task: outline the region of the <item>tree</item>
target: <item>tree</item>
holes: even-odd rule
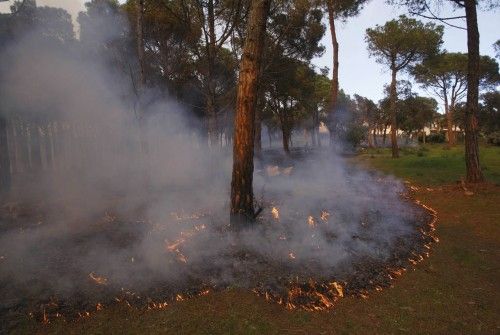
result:
[[[314,72],[310,67],[310,62],[313,57],[320,55],[324,50],[320,43],[326,29],[322,22],[322,11],[309,0],[299,0],[287,1],[282,0],[273,2],[268,22],[269,27],[266,38],[266,47],[262,66],[263,78],[259,96],[262,109],[258,111],[258,125],[262,119],[275,119],[267,124],[280,125],[283,137],[283,147],[286,153],[290,151],[288,147],[292,129],[297,120],[304,114],[306,91],[311,92],[311,82]],[[300,90],[307,85],[308,89]],[[256,136],[260,135],[259,131]]]
[[[443,28],[432,23],[424,23],[401,15],[399,19],[389,21],[383,26],[378,25],[373,29],[367,29],[366,34],[366,38],[370,55],[375,57],[378,62],[389,66],[391,72],[390,101],[392,158],[399,158],[397,139],[396,104],[397,96],[396,88],[397,78],[397,73],[405,70],[412,64],[429,56],[437,53],[442,42]]]
[[[361,119],[361,123],[367,126],[367,132],[366,137],[368,141],[368,147],[374,147],[376,139],[375,134],[376,127],[380,116],[380,112],[378,107],[375,102],[374,102],[368,98],[357,95],[354,96],[356,103]]]
[[[496,91],[485,93],[482,97],[482,102],[479,113],[479,124],[482,132],[487,134],[500,131],[500,92]]]
[[[466,95],[467,89],[467,67],[468,59],[467,54],[459,53],[449,53],[445,52],[433,57],[429,58],[418,64],[411,70],[416,79],[424,88],[429,89],[438,97],[443,101],[445,113],[447,120],[448,141],[449,145],[455,145],[455,137],[453,131],[454,109],[456,104],[462,100]],[[495,86],[498,81],[498,65],[495,60],[487,56],[482,56],[480,62],[480,79],[481,87],[488,88]]]
[[[333,57],[332,78],[330,107],[331,113],[335,112],[338,97],[339,87],[339,82],[338,78],[339,74],[339,45],[337,37],[335,22],[339,19],[343,21],[347,20],[347,18],[358,15],[363,6],[368,0],[324,0],[324,4],[326,8],[328,15],[331,37],[332,41]]]
[[[477,118],[479,106],[479,73],[480,65],[479,42],[479,32],[477,20],[477,0],[449,0],[454,9],[465,10],[465,16],[440,17],[431,6],[432,4],[430,0],[392,0],[390,1],[408,6],[411,14],[417,15],[431,19],[438,20],[450,26],[468,31],[467,32],[468,66],[467,69],[467,98],[465,114],[465,149],[466,171],[466,178],[468,182],[475,183],[482,182],[484,179],[481,169],[479,159],[478,132],[478,125]],[[466,21],[466,28],[451,24],[449,21],[465,19]],[[498,1],[495,0],[486,2],[490,9],[498,6]],[[442,3],[436,1],[436,5],[440,7]]]
[[[255,115],[255,110],[257,99],[257,87],[259,80],[261,62],[264,43],[267,19],[269,12],[271,0],[253,0],[250,10],[246,35],[241,62],[237,93],[237,100],[234,131],[233,160],[233,167],[231,187],[231,225],[236,226],[251,222],[255,217],[253,191],[253,166]]]
[[[437,103],[436,99],[412,95],[403,100],[399,103],[401,129],[410,135],[414,132],[423,131],[426,125],[432,122],[437,111]]]
[[[74,42],[74,33],[70,15],[63,9],[47,7],[37,7],[35,0],[26,0],[22,1],[16,1],[11,7],[11,14],[0,14],[0,52],[12,42],[21,37],[29,36],[34,50],[40,45],[53,45],[60,48],[68,45]],[[10,161],[7,139],[8,114],[14,112],[11,110],[6,110],[4,105],[1,105],[4,101],[0,101],[0,195],[8,194],[11,188]]]
[[[500,40],[497,40],[493,45],[494,51],[495,49],[495,54],[496,58],[500,58]]]

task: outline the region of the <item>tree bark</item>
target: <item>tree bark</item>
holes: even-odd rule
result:
[[[449,104],[446,90],[444,90],[444,101],[445,113],[447,122],[447,126],[448,146],[449,147],[453,146],[455,144],[453,130],[453,119],[451,109]]]
[[[282,125],[282,140],[284,152],[288,155],[290,152],[290,132],[288,128],[288,126],[285,121]]]
[[[136,31],[137,47],[137,51],[139,66],[139,92],[141,91],[145,83],[144,56],[144,49],[143,26],[144,2],[144,0],[136,0],[136,9],[137,13],[136,22]]]
[[[209,0],[207,4],[208,33],[207,54],[207,58],[208,64],[207,68],[206,99],[206,111],[208,134],[210,146],[216,146],[218,139],[218,129],[216,100],[215,81],[215,60],[217,56],[216,53],[217,48],[216,44],[215,17],[214,0]]]
[[[7,130],[8,128],[7,121],[4,116],[0,116],[0,195],[4,195],[8,194],[11,188],[11,183],[10,160],[8,147],[7,136]]]
[[[332,81],[331,102],[330,109],[330,113],[334,114],[336,108],[338,96],[339,86],[339,82],[338,78],[339,74],[339,46],[336,33],[335,23],[335,19],[334,0],[328,0],[327,5],[329,20],[330,29],[332,41],[333,55]],[[332,131],[330,131],[330,137],[334,136]]]
[[[234,129],[233,162],[233,167],[231,187],[231,205],[230,220],[232,226],[240,226],[253,221],[255,216],[253,200],[253,166],[255,126],[255,111],[257,100],[257,88],[260,75],[260,66],[265,36],[266,24],[271,0],[252,0],[249,16],[247,31],[240,68]]]
[[[391,84],[390,89],[390,103],[391,135],[392,158],[399,158],[399,150],[397,142],[397,127],[396,110],[396,106],[397,94],[396,89],[397,79],[396,81],[397,71],[393,64],[393,66],[391,66],[392,76]]]
[[[467,27],[468,62],[467,85],[467,98],[465,114],[465,150],[466,172],[466,178],[467,182],[474,183],[482,182],[484,179],[481,169],[479,159],[478,132],[478,123],[477,116],[478,112],[479,76],[480,55],[479,52],[479,33],[477,21],[476,0],[465,0],[465,7]]]

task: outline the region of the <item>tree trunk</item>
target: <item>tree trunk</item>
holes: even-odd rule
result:
[[[288,155],[290,152],[290,133],[288,125],[287,126],[286,122],[283,122],[282,127],[282,140],[284,152]]]
[[[376,126],[373,130],[373,135],[372,133],[373,139],[373,143],[375,147],[378,147],[378,144],[376,134],[377,127]]]
[[[392,77],[390,89],[390,101],[391,135],[392,158],[399,158],[399,150],[397,142],[397,129],[396,108],[396,102],[397,98],[396,85],[397,83],[396,78],[397,72],[394,66],[392,66]]]
[[[465,7],[467,27],[468,62],[467,85],[467,98],[465,114],[465,149],[466,171],[466,178],[469,183],[477,183],[484,180],[480,165],[479,158],[478,133],[478,122],[477,118],[478,110],[479,72],[480,57],[479,52],[479,33],[477,21],[476,0],[465,0]]]
[[[335,22],[335,17],[334,0],[328,0],[327,5],[329,20],[330,29],[332,41],[333,55],[332,81],[331,102],[330,109],[330,113],[334,114],[337,103],[339,87],[339,82],[338,78],[339,74],[339,46],[336,33]],[[331,130],[330,135],[332,140],[333,135]]]
[[[11,188],[11,183],[10,160],[8,147],[7,136],[7,121],[4,116],[0,116],[0,195],[4,195],[8,194]]]
[[[144,49],[143,26],[144,2],[144,0],[136,0],[136,9],[137,13],[136,22],[136,31],[137,47],[137,51],[139,66],[139,94],[142,89],[145,83],[144,63]]]
[[[255,111],[257,100],[257,88],[260,74],[259,72],[265,36],[266,24],[271,0],[254,0],[251,4],[248,22],[247,33],[244,45],[240,68],[234,129],[233,162],[231,189],[231,225],[235,226],[248,223],[254,220],[253,187],[253,170]]]
[[[452,147],[455,143],[455,139],[453,129],[453,119],[452,108],[449,103],[446,91],[444,91],[445,114],[446,115],[447,127],[448,147]]]
[[[207,128],[210,146],[217,146],[218,134],[216,97],[215,82],[215,66],[217,43],[216,39],[215,24],[214,0],[209,0],[207,4],[208,33],[207,56],[208,65],[207,67],[206,90],[206,106]]]
[[[387,133],[387,125],[388,127],[387,122],[384,126],[383,133],[383,145],[384,147],[386,143]]]

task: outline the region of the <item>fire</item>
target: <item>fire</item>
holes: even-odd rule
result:
[[[91,272],[89,275],[89,276],[96,284],[101,285],[107,285],[107,278],[98,276]]]
[[[307,222],[310,227],[314,227],[315,226],[315,222],[313,217],[312,216],[308,216]]]
[[[336,282],[332,282],[331,284],[330,282],[330,286],[332,286],[336,291],[339,297],[344,297],[343,288],[341,285]]]
[[[279,220],[279,211],[277,207],[272,207],[272,208],[271,212],[275,220]]]
[[[293,252],[291,252],[288,254],[289,258],[294,259],[296,259],[296,257]]]
[[[326,211],[323,210],[321,213],[321,216],[320,217],[322,221],[327,222],[330,215],[330,213]]]

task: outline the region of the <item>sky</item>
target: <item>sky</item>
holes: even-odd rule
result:
[[[340,85],[349,95],[358,94],[377,101],[383,97],[383,88],[390,80],[390,73],[384,66],[376,63],[374,59],[369,57],[364,38],[366,29],[378,24],[382,25],[387,21],[406,13],[406,9],[387,5],[384,0],[371,0],[361,12],[359,16],[350,19],[345,23],[338,24],[337,33],[340,47],[339,51],[339,79]],[[500,38],[500,9],[492,11],[479,11],[478,16],[480,35],[480,54],[494,56],[493,43]],[[466,31],[445,26],[444,41],[443,47],[450,52],[466,52]],[[78,12],[84,9],[84,0],[36,0],[39,6],[53,6],[65,8],[75,19]],[[312,61],[318,67],[332,67],[332,56],[331,39],[328,29],[321,43],[326,47],[325,53]],[[10,1],[0,4],[0,12],[8,11]],[[425,95],[426,93],[420,90],[414,85],[415,90]],[[399,79],[406,79],[403,74]],[[451,14],[444,12],[441,14],[446,15]],[[458,12],[454,15],[463,15]],[[457,20],[456,24],[461,23]]]

